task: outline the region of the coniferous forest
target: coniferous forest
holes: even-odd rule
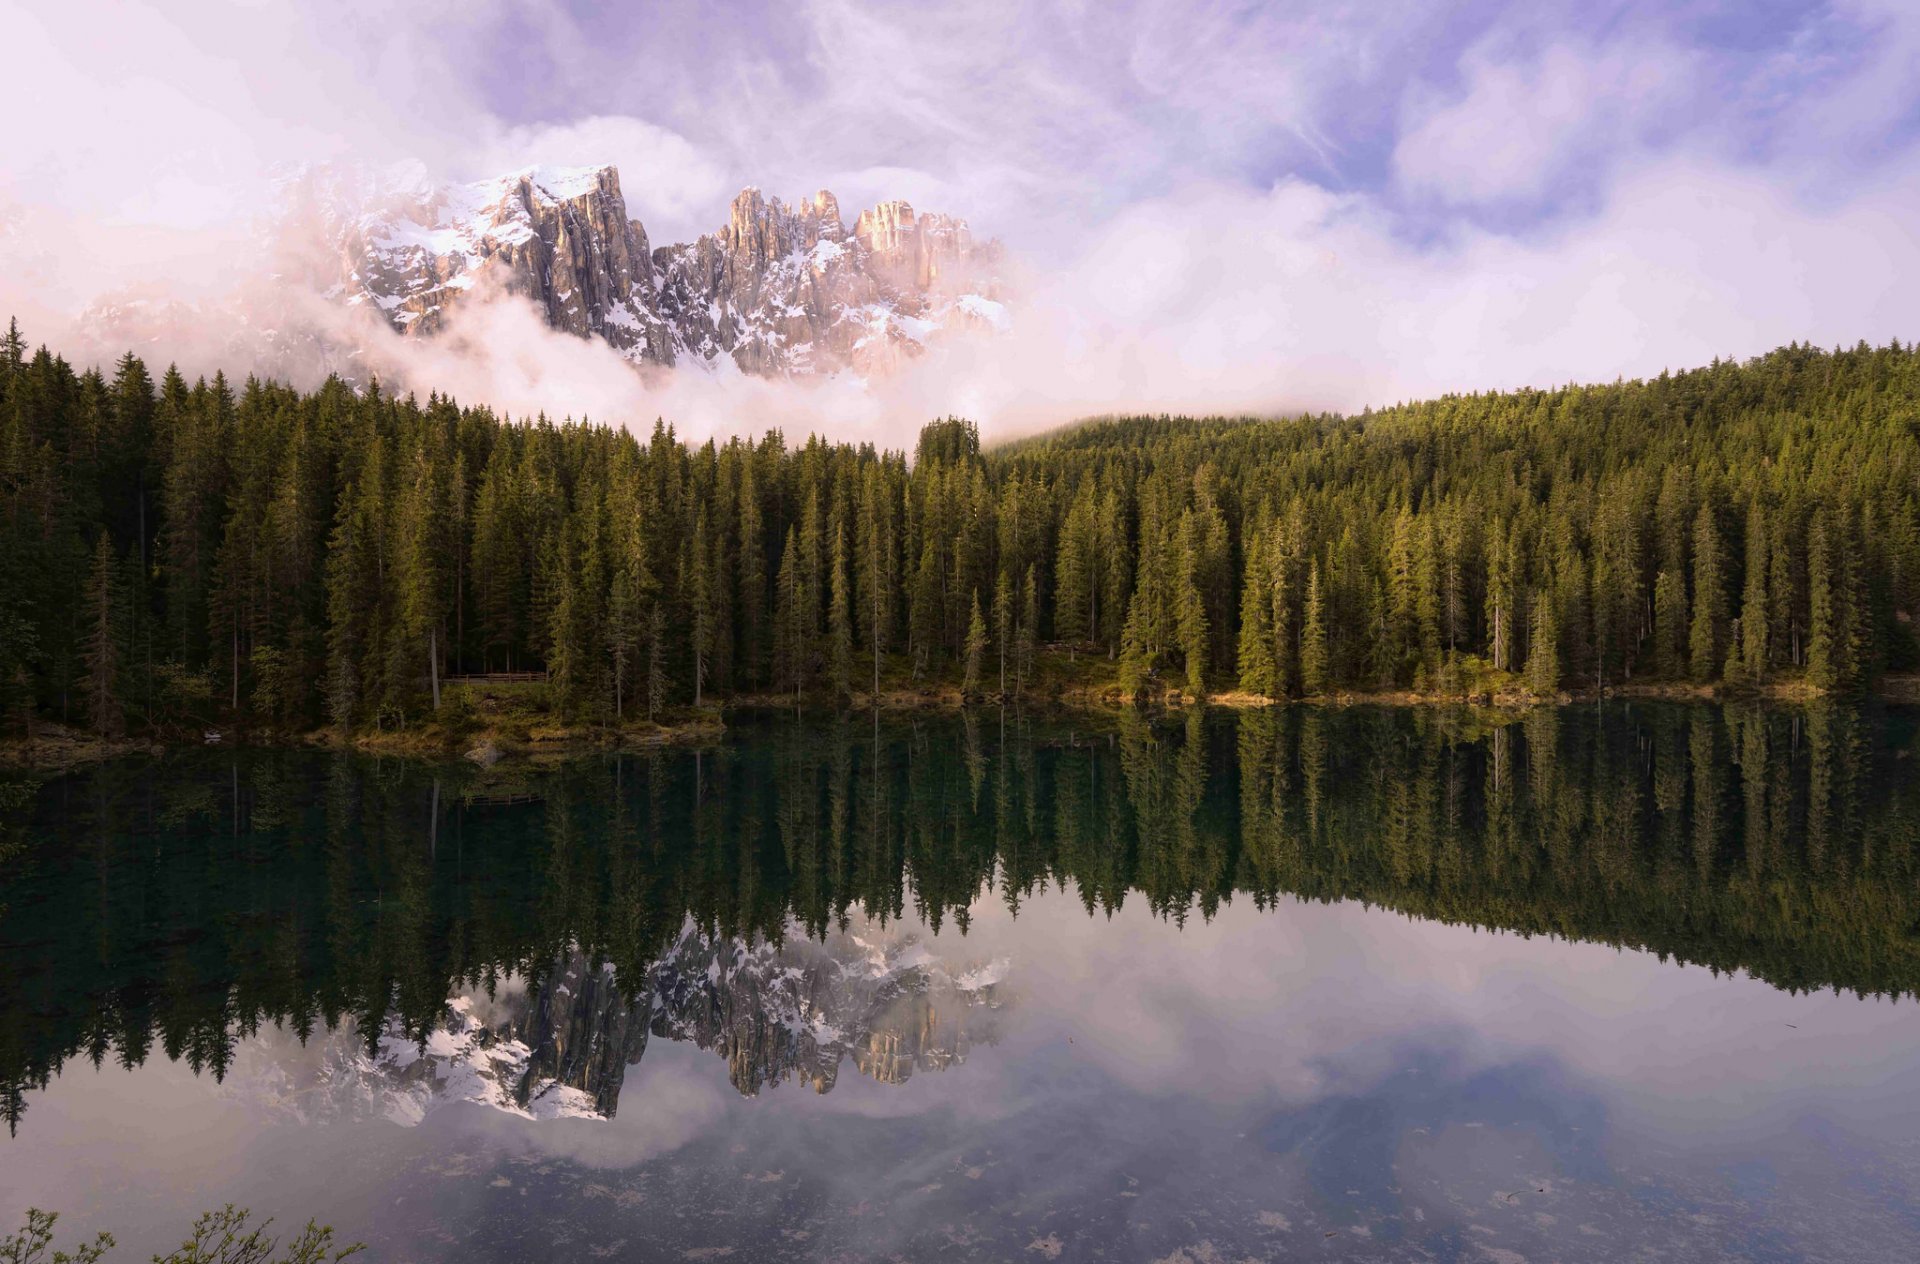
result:
[[[0,687],[11,732],[51,718],[109,735],[223,721],[298,727],[403,728],[433,714],[449,676],[544,672],[552,709],[581,722],[636,719],[743,695],[841,696],[937,683],[1002,697],[1030,690],[1043,663],[1068,654],[1106,664],[1123,693],[1236,691],[1281,698],[1345,691],[1510,687],[1542,694],[1656,681],[1749,687],[1785,680],[1847,693],[1920,661],[1920,348],[1784,349],[1757,359],[1608,385],[1450,397],[1355,415],[1269,420],[1130,418],[1100,421],[982,451],[975,426],[954,418],[926,425],[912,454],[780,435],[690,445],[660,422],[646,435],[612,425],[533,420],[331,380],[309,394],[266,380],[188,380],[127,354],[109,370],[79,370],[46,348],[31,352],[15,325],[0,346]]]

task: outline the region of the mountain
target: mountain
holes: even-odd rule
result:
[[[938,337],[959,329],[997,330],[1008,322],[997,275],[1002,253],[996,242],[975,240],[965,221],[891,200],[861,212],[849,228],[830,191],[790,204],[749,187],[734,198],[726,224],[690,243],[653,246],[644,225],[630,216],[615,167],[533,168],[469,184],[434,184],[415,172],[377,173],[333,168],[309,169],[283,182],[279,272],[301,278],[332,302],[373,311],[406,337],[432,337],[467,304],[504,293],[528,300],[555,330],[604,341],[638,366],[700,366],[776,376],[833,372],[882,373]]]
[[[443,1106],[462,1101],[536,1119],[613,1117],[627,1068],[640,1062],[650,1037],[691,1042],[726,1059],[732,1084],[746,1097],[787,1081],[830,1092],[844,1059],[879,1083],[902,1084],[917,1070],[943,1070],[964,1062],[974,1043],[996,1040],[1004,959],[965,967],[941,961],[917,935],[872,927],[815,941],[798,934],[781,944],[711,935],[689,921],[674,946],[630,993],[616,983],[612,969],[574,951],[563,955],[535,989],[513,980],[493,993],[471,988],[454,995],[424,1040],[391,1018],[371,1040],[347,1023],[309,1042],[284,1032],[266,1034],[242,1051],[226,1081],[228,1091],[300,1119],[381,1118],[412,1126]]]

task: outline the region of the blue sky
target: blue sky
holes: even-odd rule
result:
[[[1674,153],[1764,172],[1808,200],[1839,196],[1886,164],[1911,161],[1920,99],[1920,37],[1910,3],[1621,3],[979,4],[952,7],[834,2],[810,4],[609,6],[499,5],[468,37],[477,97],[488,113],[513,125],[564,127],[584,117],[633,118],[683,137],[733,181],[782,182],[781,188],[884,171],[962,197],[977,189],[1018,234],[1022,199],[1047,199],[1077,220],[1203,181],[1260,190],[1291,178],[1376,199],[1418,237],[1463,221],[1511,233],[1596,211],[1622,166]]]
[[[116,5],[79,0],[0,13],[23,39],[8,115],[28,121],[0,175],[0,213],[18,225],[88,226],[90,260],[195,260],[208,235],[256,210],[266,169],[285,160],[417,158],[445,176],[478,177],[537,161],[617,163],[631,207],[658,243],[715,227],[744,183],[788,198],[831,187],[848,213],[887,195],[959,214],[1007,242],[1027,271],[1034,365],[995,362],[1014,387],[997,395],[981,369],[928,382],[902,406],[997,408],[1049,371],[1055,410],[1126,406],[1269,409],[1370,403],[1411,394],[1644,373],[1804,339],[1827,343],[1920,336],[1914,214],[1920,183],[1920,8],[1913,0],[1457,3],[980,3],[938,6],[822,0],[783,3],[607,5],[544,0]],[[83,292],[78,266],[40,259],[45,294]]]

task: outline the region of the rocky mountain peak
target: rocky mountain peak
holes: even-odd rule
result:
[[[778,376],[887,373],[945,338],[994,335],[1011,322],[1001,289],[999,244],[974,238],[965,220],[890,200],[858,213],[850,229],[835,195],[824,188],[790,203],[748,187],[732,200],[721,226],[691,242],[656,245],[626,203],[622,173],[612,166],[531,167],[468,183],[435,183],[418,164],[380,169],[353,166],[305,168],[282,179],[261,282],[232,297],[230,361],[247,361],[260,372],[296,377],[318,371],[357,375],[357,323],[317,318],[312,299],[369,314],[406,338],[437,338],[464,308],[504,300],[527,303],[551,329],[602,342],[642,370],[677,367]],[[87,320],[102,345],[143,345],[176,324],[217,325],[220,313],[186,312],[137,294],[103,297]]]
[[[815,941],[798,934],[779,944],[708,934],[689,920],[676,943],[638,979],[617,983],[613,968],[572,950],[560,953],[532,988],[519,976],[496,988],[460,988],[425,1034],[409,1030],[397,1015],[373,1034],[345,1025],[311,1041],[289,1031],[269,1032],[241,1052],[225,1090],[302,1119],[375,1118],[413,1126],[441,1107],[461,1102],[536,1119],[613,1117],[628,1068],[641,1062],[650,1038],[689,1042],[726,1060],[728,1079],[743,1096],[791,1082],[824,1094],[834,1088],[843,1061],[882,1084],[901,1085],[914,1074],[961,1066],[974,1048],[1000,1038],[1007,959],[945,960],[917,935],[873,926]]]
[[[725,225],[691,243],[652,247],[643,223],[628,214],[618,170],[605,167],[531,168],[471,184],[435,186],[413,175],[384,182],[328,175],[312,181],[334,279],[326,292],[348,305],[370,307],[405,336],[433,337],[463,305],[504,294],[530,301],[553,329],[602,340],[638,365],[714,367],[725,357],[746,373],[881,372],[949,329],[976,328],[982,303],[998,309],[997,244],[976,242],[962,219],[918,213],[905,201],[886,201],[860,214],[850,232],[836,196],[824,189],[790,204],[750,186],[732,200]]]

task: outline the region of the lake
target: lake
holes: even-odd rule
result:
[[[62,1212],[62,1238],[109,1228],[128,1259],[173,1246],[198,1210],[237,1201],[292,1227],[314,1216],[386,1260],[1273,1260],[1912,1260],[1920,1252],[1920,710],[1607,703],[1502,717],[1436,709],[1302,707],[1148,716],[764,717],[735,724],[723,746],[472,767],[303,750],[194,750],[9,787],[0,834],[0,1213],[10,1228],[33,1205]]]

